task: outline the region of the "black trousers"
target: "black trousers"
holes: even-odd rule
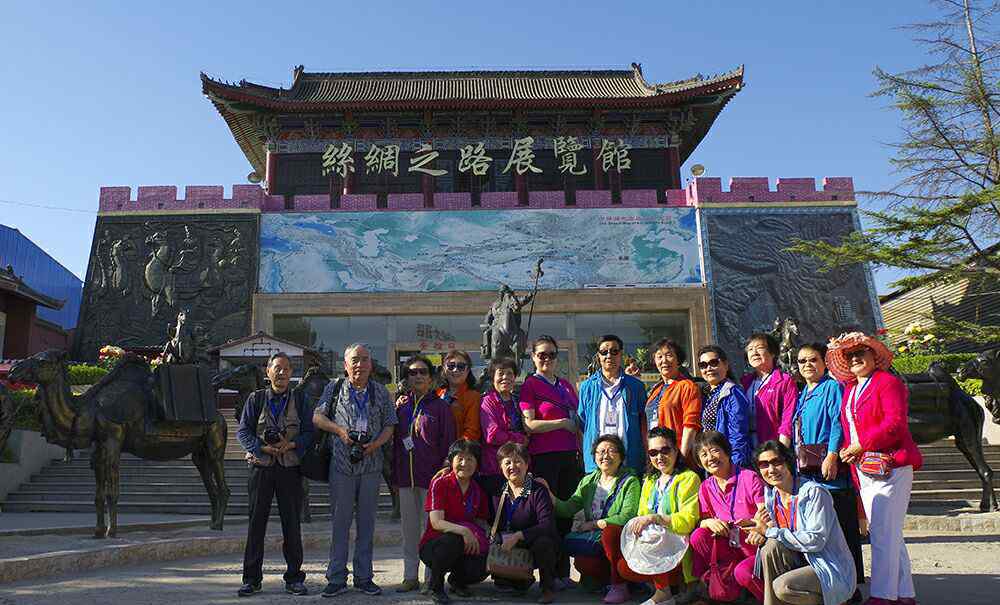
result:
[[[507,483],[505,478],[501,475],[481,475],[476,478],[478,484],[487,494],[490,498],[489,505],[490,519],[494,518],[496,511],[496,501],[499,497],[501,492]]]
[[[838,490],[830,490],[835,510],[839,523],[856,566],[858,584],[864,583],[865,576],[857,504],[857,494],[852,484],[848,489]]]
[[[264,542],[273,497],[277,498],[283,538],[283,553],[287,568],[283,578],[286,583],[303,582],[306,576],[301,569],[303,561],[303,550],[301,534],[301,509],[303,498],[302,482],[299,467],[283,467],[277,464],[269,467],[253,466],[250,470],[248,485],[249,501],[249,525],[243,565],[243,583],[256,584],[262,582],[262,568],[264,556]]]
[[[450,572],[449,584],[465,587],[483,580],[487,577],[486,564],[486,555],[470,556],[465,554],[463,538],[457,534],[447,533],[427,542],[420,550],[420,558],[431,570],[430,589],[435,590],[443,590],[445,575]]]
[[[553,452],[534,455],[531,463],[533,475],[544,479],[549,485],[556,497],[565,500],[572,496],[575,491],[582,476],[582,471],[576,450],[575,451]],[[570,557],[560,548],[555,570],[556,577],[565,578],[570,577]],[[564,538],[570,531],[572,527],[572,519],[556,518],[556,528],[560,538]]]

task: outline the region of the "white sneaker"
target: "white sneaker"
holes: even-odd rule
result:
[[[675,605],[675,601],[673,597],[671,597],[666,600],[659,602],[657,602],[650,598],[640,604],[641,605]]]

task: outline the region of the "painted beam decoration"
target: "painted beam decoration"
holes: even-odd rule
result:
[[[258,290],[270,293],[485,291],[505,283],[516,289],[531,289],[531,273],[539,256],[545,258],[545,289],[577,289],[597,287],[671,287],[702,284],[695,208],[608,208],[582,210],[486,210],[419,212],[340,213],[292,213],[268,214],[261,217],[261,259]]]

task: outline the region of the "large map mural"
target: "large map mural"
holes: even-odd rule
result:
[[[438,211],[432,212],[323,213],[268,214],[261,217],[259,291],[269,293],[322,292],[411,292],[492,290],[503,282],[515,289],[531,289],[533,268],[538,258],[544,258],[545,289],[575,289],[595,287],[657,287],[702,284],[695,210],[690,208],[599,209]]]

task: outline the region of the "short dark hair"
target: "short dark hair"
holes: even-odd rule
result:
[[[487,369],[486,380],[488,380],[488,384],[492,385],[496,371],[500,369],[508,369],[513,371],[515,379],[519,374],[518,364],[511,358],[507,357],[498,357],[492,359]]]
[[[468,373],[466,377],[466,384],[468,388],[473,389],[475,388],[477,383],[476,379],[473,375],[472,368],[472,360],[470,355],[465,351],[458,349],[453,349],[446,354],[442,359],[442,366],[446,365],[447,362],[453,358],[460,357],[464,360],[468,367]]]
[[[664,347],[668,347],[672,349],[674,354],[678,361],[678,364],[684,364],[687,360],[686,350],[677,342],[670,338],[662,338],[653,344],[651,353],[654,354]]]
[[[773,452],[781,459],[791,473],[796,472],[796,461],[790,449],[777,440],[769,440],[758,445],[753,454],[754,468],[759,475],[760,470],[756,463],[763,452]]]
[[[541,334],[533,341],[532,348],[532,353],[537,349],[539,345],[546,343],[551,344],[556,350],[558,353],[559,348],[555,338],[553,336],[545,334]]]
[[[817,352],[825,364],[825,358],[828,352],[828,348],[826,344],[817,341],[801,345],[796,351],[796,355],[798,355],[798,352],[804,349],[811,350]]]
[[[648,441],[654,438],[663,438],[670,442],[677,452],[674,468],[675,474],[686,470],[687,466],[684,457],[680,454],[679,445],[676,432],[673,429],[661,426],[657,426],[649,430],[647,437],[647,448],[648,446]],[[660,472],[652,465],[651,460],[647,460],[647,475],[651,476],[655,476]]]
[[[751,343],[758,340],[763,340],[766,344],[767,349],[771,354],[773,358],[777,359],[780,353],[780,346],[775,337],[768,333],[764,332],[753,332],[746,340],[743,346],[744,352]]]
[[[694,450],[696,454],[702,449],[706,447],[716,447],[724,451],[727,456],[731,458],[732,454],[732,447],[727,437],[720,432],[713,430],[701,432],[696,438],[694,444]]]
[[[531,458],[527,446],[514,442],[508,442],[499,448],[496,455],[498,464],[500,463],[505,459],[514,456],[520,457],[521,459],[530,464]]]
[[[428,357],[419,354],[410,357],[404,364],[404,369],[408,369],[415,363],[422,363],[429,369],[429,373],[432,377],[435,375],[436,369],[434,365]]]
[[[274,361],[280,358],[284,359],[288,362],[291,367],[291,359],[288,354],[283,351],[278,351],[271,354],[268,359],[266,367],[271,367]]]
[[[597,438],[592,445],[591,450],[591,455],[592,457],[596,456],[597,449],[600,444],[606,442],[611,443],[616,449],[620,457],[623,457],[623,463],[624,465],[625,447],[624,443],[618,435],[612,434],[604,434]]]
[[[613,342],[617,343],[619,349],[624,350],[624,344],[621,338],[616,335],[612,334],[605,334],[600,337],[597,343],[598,349],[602,343],[607,342]]]
[[[707,353],[714,353],[718,356],[719,360],[728,364],[729,364],[728,356],[723,348],[714,344],[706,345],[700,348],[697,353],[697,362],[700,362],[700,357]],[[731,365],[727,372],[726,377],[731,380],[735,380]]]
[[[451,466],[455,457],[461,454],[468,454],[473,456],[476,460],[478,465],[481,454],[481,447],[479,443],[474,441],[463,439],[458,439],[452,443],[449,447],[446,459],[447,468]]]

